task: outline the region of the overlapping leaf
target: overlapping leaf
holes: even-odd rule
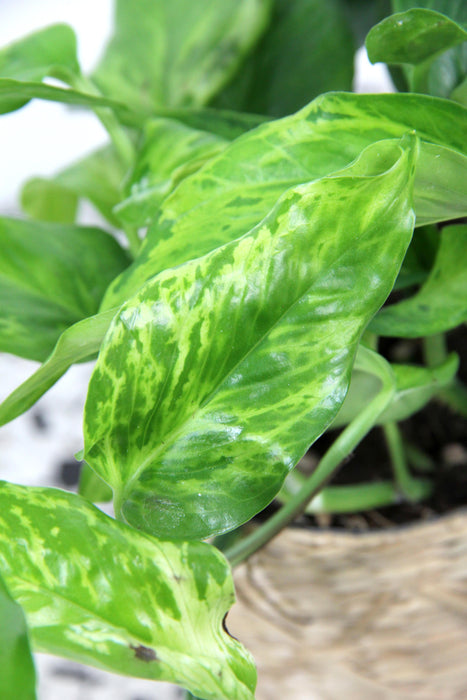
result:
[[[180,267],[160,274],[119,311],[104,342],[90,383],[85,412],[85,460],[113,488],[117,512],[133,525],[153,533],[177,538],[202,537],[230,529],[250,518],[274,497],[287,473],[337,413],[346,391],[349,372],[361,332],[391,289],[412,234],[411,185],[414,168],[413,153],[389,142],[370,147],[352,167],[337,176],[300,186],[287,192],[265,220],[244,237]]]
[[[105,54],[93,77],[103,93],[147,110],[160,106],[176,107],[205,104],[225,83],[235,71],[244,55],[253,45],[263,30],[270,11],[270,0],[203,0],[196,2],[184,0],[117,0],[116,7],[115,33],[108,46]]]
[[[40,83],[45,77],[53,77],[68,82],[75,76],[81,74],[76,53],[76,38],[74,32],[68,25],[58,24],[47,27],[25,37],[5,47],[0,50],[0,78],[20,81]],[[27,96],[13,96],[8,99],[1,95],[0,104],[0,114],[15,110],[24,105],[29,100]]]
[[[430,368],[397,364],[391,365],[396,379],[397,390],[392,402],[379,418],[378,424],[403,420],[421,409],[432,398],[453,381],[459,365],[459,359],[454,353],[440,367]],[[354,371],[347,396],[333,424],[333,428],[337,428],[347,424],[358,415],[377,393],[380,389],[380,383],[376,377],[361,371]]]
[[[27,625],[20,605],[12,599],[0,574],[0,697],[7,699],[11,698],[17,700],[35,700],[35,672],[29,644]]]
[[[228,144],[227,140],[208,132],[190,128],[175,120],[159,119],[149,121],[145,129],[145,137],[138,154],[135,165],[126,184],[126,197],[116,208],[116,214],[122,221],[134,226],[141,227],[151,222],[157,214],[161,202],[177,185],[182,180],[190,174],[197,171],[208,160],[222,151]]]
[[[405,300],[382,309],[372,322],[371,328],[374,332],[383,335],[414,338],[439,333],[453,328],[467,321],[466,275],[467,265],[467,225],[452,225],[443,228],[439,247],[434,266],[427,280],[416,294]]]
[[[246,59],[230,84],[215,100],[215,104],[278,117],[287,115],[301,108],[319,94],[333,90],[351,90],[353,74],[354,42],[341,0],[274,0],[272,19],[263,37],[251,55]]]
[[[30,408],[69,368],[72,364],[93,359],[98,351],[106,332],[117,309],[113,309],[82,320],[66,329],[60,336],[52,353],[42,365],[24,382],[7,397],[0,405],[0,426],[12,420]]]
[[[59,490],[25,487],[0,482],[0,570],[13,596],[24,607],[35,648],[119,673],[176,683],[207,700],[252,700],[256,676],[251,658],[241,645],[223,630],[222,619],[234,601],[233,583],[227,562],[214,547],[200,543],[175,544],[156,540],[111,519],[79,497]]]
[[[0,222],[0,295],[2,302],[0,309],[0,350],[35,360],[43,361],[51,351],[61,333],[68,327],[80,320],[96,313],[103,294],[110,281],[126,267],[129,257],[112,237],[99,229],[21,221],[16,219],[2,218]]]
[[[149,230],[148,236],[138,258],[109,289],[104,300],[104,308],[110,308],[124,301],[136,292],[145,281],[162,270],[199,256],[242,235],[260,221],[288,187],[330,174],[352,162],[365,147],[379,139],[400,137],[409,130],[414,130],[421,139],[421,166],[417,167],[415,183],[415,207],[418,225],[467,214],[467,186],[465,180],[465,170],[467,163],[467,110],[456,104],[419,95],[374,95],[328,94],[319,98],[295,115],[267,123],[237,139],[221,154],[183,182],[163,204],[160,217]]]
[[[22,208],[33,218],[45,221],[56,221],[62,223],[74,223],[77,204],[80,198],[88,199],[111,224],[118,225],[118,220],[112,213],[113,208],[121,199],[121,184],[126,173],[126,169],[112,147],[108,146],[97,151],[70,166],[50,179],[36,178],[29,180],[23,188],[21,198]]]
[[[408,84],[411,90],[447,98],[465,80],[467,73],[467,44],[466,40],[467,16],[467,4],[459,0],[424,0],[417,2],[413,0],[392,0],[393,8],[397,15],[384,21],[380,26],[373,29],[368,47],[373,60],[382,60],[395,63],[404,63],[403,70]]]
[[[438,12],[421,8],[415,8],[402,13],[397,13],[385,19],[373,28],[369,33],[366,40],[366,46],[369,58],[373,63],[379,61],[396,64],[419,64],[454,46],[467,40],[467,32],[464,27]]]

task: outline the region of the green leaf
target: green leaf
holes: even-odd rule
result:
[[[228,564],[218,550],[209,544],[187,542],[178,544],[156,540],[108,517],[80,497],[54,489],[23,487],[0,482],[0,569],[12,593],[25,610],[35,648],[122,674],[177,683],[207,700],[253,700],[256,673],[251,658],[241,645],[223,630],[222,619],[234,601],[233,584]]]
[[[24,185],[21,196],[21,203],[25,212],[33,218],[44,221],[66,223],[74,223],[78,200],[82,198],[88,199],[111,224],[118,227],[119,223],[112,210],[121,199],[121,184],[126,173],[126,169],[112,147],[108,146],[98,150],[49,179],[41,178],[31,179]]]
[[[365,42],[369,58],[372,63],[381,62],[396,64],[419,64],[454,46],[467,40],[467,32],[464,27],[438,12],[419,8],[415,8],[402,13],[397,13],[383,20],[370,31]]]
[[[9,422],[27,410],[52,386],[59,380],[72,364],[92,359],[98,351],[112,319],[116,312],[115,308],[83,320],[71,326],[61,334],[52,353],[36,372],[32,375],[8,396],[0,405],[0,426]]]
[[[115,209],[116,215],[127,224],[142,228],[153,220],[163,199],[186,177],[197,170],[208,160],[222,151],[229,141],[205,131],[195,130],[175,120],[157,119],[149,122],[146,126],[144,140],[139,151],[134,168],[127,181],[126,188],[126,197]]]
[[[252,47],[263,30],[270,11],[270,0],[203,0],[197,3],[190,0],[171,0],[170,4],[164,0],[116,0],[115,33],[93,78],[103,93],[145,110],[161,106],[174,107],[203,105],[221,88],[237,69],[243,57]]]
[[[128,255],[111,236],[99,229],[24,221],[0,217],[0,295],[2,302],[0,309],[0,350],[31,359],[42,361],[49,355],[61,333],[68,327],[80,320],[96,313],[102,296],[110,281],[128,265]]]
[[[453,353],[442,365],[432,368],[395,364],[391,365],[395,376],[397,389],[394,397],[387,409],[383,412],[378,421],[379,425],[404,420],[414,413],[422,409],[424,405],[454,380],[459,364],[459,358]],[[380,384],[376,376],[357,370],[353,372],[348,394],[331,428],[338,428],[350,423],[377,394],[380,389]]]
[[[76,38],[72,29],[63,23],[47,27],[25,37],[7,46],[0,50],[0,78],[39,83],[46,77],[53,77],[69,83],[75,75],[80,75],[80,69],[77,58],[76,49]],[[0,102],[0,114],[18,109],[28,101],[29,97],[13,96],[9,99],[3,98]]]
[[[346,392],[350,369],[362,330],[391,289],[412,234],[411,185],[414,166],[413,149],[403,150],[391,142],[370,147],[352,167],[337,175],[289,190],[260,224],[242,238],[175,269],[165,271],[144,286],[117,314],[105,339],[89,387],[85,411],[85,460],[113,488],[116,511],[134,526],[167,537],[195,538],[226,531],[248,520],[274,498],[288,472],[335,416]]]
[[[419,3],[412,0],[393,0],[394,12],[405,13],[411,12],[412,16],[425,18],[427,34],[424,40],[424,44],[432,46],[433,52],[431,56],[427,56],[423,62],[402,67],[411,90],[448,98],[454,90],[467,77],[467,45],[465,33],[467,26],[467,3],[457,0],[423,0]],[[444,16],[436,19],[433,15],[429,19],[426,12],[437,13]],[[438,46],[444,41],[447,50],[443,52]],[[416,37],[412,37],[417,44]],[[416,47],[413,52],[418,53]],[[458,25],[456,30],[453,25]]]
[[[434,266],[427,280],[415,295],[403,301],[383,308],[371,323],[371,330],[381,335],[413,338],[436,334],[454,328],[467,320],[467,284],[466,280],[467,258],[467,225],[453,225],[443,228],[439,247]]]
[[[7,699],[24,700],[35,700],[35,669],[29,645],[28,632],[23,612],[19,604],[13,600],[1,576],[0,577],[0,697]]]
[[[83,463],[81,469],[78,491],[81,496],[94,503],[100,503],[112,501],[112,491],[108,485],[84,462]]]
[[[274,0],[272,18],[267,30],[257,46],[227,87],[215,100],[215,104],[279,117],[293,112],[302,107],[319,94],[333,90],[352,90],[354,47],[352,35],[340,0],[329,0],[325,3],[320,0]]]
[[[60,184],[58,180],[36,177],[27,181],[23,187],[21,193],[21,206],[24,212],[35,220],[66,224],[71,224],[75,222],[78,205],[78,198],[76,194]]]
[[[379,139],[399,138],[409,130],[415,130],[421,141],[422,169],[417,165],[415,185],[415,207],[418,225],[467,214],[467,187],[465,179],[467,132],[467,110],[456,104],[419,95],[396,94],[386,95],[358,95],[342,93],[322,96],[295,115],[264,124],[233,142],[225,151],[179,185],[174,193],[163,202],[160,216],[150,229],[137,259],[110,287],[104,299],[103,308],[109,308],[121,303],[137,292],[144,282],[162,270],[199,256],[244,234],[263,218],[285,190],[291,186],[325,176],[350,164],[365,147]],[[459,151],[459,155],[453,160],[452,151]]]

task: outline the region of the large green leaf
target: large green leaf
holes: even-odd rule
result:
[[[58,24],[47,27],[25,37],[5,47],[0,50],[0,77],[14,80],[39,83],[46,77],[53,77],[69,83],[80,71],[76,53],[76,38],[74,32],[68,25]],[[0,102],[0,114],[18,109],[28,101],[29,97],[13,96],[9,100],[4,97]]]
[[[118,227],[118,220],[111,211],[121,199],[121,185],[126,172],[126,169],[112,147],[108,146],[93,153],[49,179],[35,178],[28,181],[23,188],[21,196],[21,203],[25,212],[35,219],[46,221],[56,221],[62,223],[74,223],[77,205],[80,198],[88,199],[109,222]]]
[[[405,49],[401,47],[404,56],[412,58],[408,63],[413,65],[404,65],[403,70],[411,90],[447,98],[467,76],[467,45],[465,33],[467,26],[467,4],[462,0],[424,0],[416,2],[412,0],[392,0],[393,10],[401,16],[396,21],[403,23],[395,27],[392,38],[396,44],[404,44],[402,36],[400,42],[395,36],[400,32],[406,35],[407,44]],[[423,46],[428,49],[423,61]],[[429,47],[432,54],[427,54]]]
[[[2,301],[0,308],[0,350],[35,360],[43,361],[51,351],[61,333],[68,327],[80,320],[96,313],[103,294],[110,281],[128,265],[128,258],[125,252],[111,236],[99,229],[21,221],[16,219],[0,218],[0,297]]]
[[[113,488],[116,510],[132,525],[166,537],[202,537],[231,529],[250,518],[274,498],[288,472],[337,413],[346,392],[349,372],[361,332],[391,289],[411,237],[414,218],[410,207],[414,159],[411,149],[404,152],[393,142],[370,147],[356,164],[339,175],[290,189],[263,222],[243,237],[183,266],[159,274],[119,311],[105,339],[89,387],[85,411],[85,460]]]
[[[222,151],[227,145],[229,141],[211,133],[191,128],[178,121],[161,118],[147,122],[145,133],[133,170],[127,180],[125,189],[126,197],[116,208],[115,212],[122,221],[134,226],[141,227],[151,222],[157,213],[162,200],[176,187],[178,183],[190,174],[197,171],[208,160]]]
[[[34,665],[30,650],[27,627],[23,612],[19,604],[13,600],[0,574],[0,697],[6,700],[10,698],[16,700],[35,700],[35,674]]]
[[[350,90],[352,86],[354,50],[353,38],[340,0],[274,0],[272,19],[261,41],[236,74],[233,81],[216,100],[215,104],[279,117],[293,112],[302,107],[318,95],[331,90]]]
[[[377,421],[379,425],[389,422],[397,422],[405,419],[422,408],[430,400],[453,381],[459,365],[459,358],[454,353],[440,366],[432,368],[395,364],[391,366],[395,376],[397,389],[393,399]],[[380,383],[376,376],[356,369],[353,373],[348,393],[332,427],[337,428],[347,424],[357,416],[380,391]]]
[[[174,107],[205,104],[225,83],[236,70],[242,58],[254,43],[263,30],[270,11],[270,0],[199,0],[195,3],[190,0],[116,0],[115,33],[108,46],[105,54],[93,77],[103,93],[147,110],[160,106]]]
[[[79,497],[59,490],[18,486],[0,481],[0,569],[14,597],[24,607],[35,648],[119,673],[176,683],[185,687],[206,700],[252,700],[256,676],[251,658],[241,645],[223,630],[222,619],[234,601],[233,585],[228,564],[218,550],[210,545],[189,542],[178,544],[156,540],[110,518]]]
[[[66,329],[60,336],[52,353],[42,365],[24,382],[7,397],[0,405],[0,426],[12,420],[27,410],[54,384],[62,377],[72,364],[93,359],[98,351],[112,319],[118,309],[113,309],[82,320]]]
[[[298,113],[280,120],[267,123],[237,139],[221,154],[183,182],[163,204],[160,217],[151,228],[138,258],[123,275],[112,284],[104,300],[104,309],[115,306],[132,296],[146,280],[163,270],[204,254],[221,245],[242,235],[259,222],[288,187],[330,174],[352,162],[364,148],[378,139],[399,138],[409,130],[415,130],[421,141],[421,166],[417,166],[415,185],[415,207],[418,225],[467,214],[467,188],[465,177],[467,142],[467,110],[460,105],[419,95],[398,94],[386,95],[357,95],[342,93],[322,96]]]
[[[454,328],[467,320],[467,225],[451,225],[442,229],[440,244],[433,269],[425,283],[415,295],[403,301],[383,308],[371,323],[371,330],[381,335],[415,338],[438,333]]]

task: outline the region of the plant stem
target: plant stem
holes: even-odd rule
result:
[[[323,489],[306,507],[305,512],[310,515],[319,513],[336,514],[351,513],[370,510],[394,504],[401,501],[400,492],[392,481],[382,481],[370,483],[362,483],[350,485],[329,486]]]
[[[411,475],[408,466],[402,438],[400,431],[396,423],[391,422],[383,425],[383,430],[388,448],[397,485],[403,495],[407,497],[410,501],[417,501],[422,500],[431,494],[433,487],[430,481],[422,479],[414,479]]]
[[[434,335],[423,337],[423,353],[426,364],[430,367],[435,367],[440,365],[447,359],[448,354],[445,334],[442,333]]]
[[[238,565],[267,543],[306,509],[307,505],[330,478],[346,456],[351,452],[374,426],[381,414],[389,404],[395,394],[395,380],[390,366],[381,356],[367,349],[360,347],[355,365],[364,366],[381,379],[383,385],[381,390],[364,409],[344,430],[335,441],[323,457],[313,474],[307,478],[300,490],[274,515],[255,531],[227,550],[225,554],[233,566]]]
[[[456,377],[450,386],[444,388],[438,393],[438,398],[445,403],[454,411],[467,418],[467,387]],[[425,360],[428,366],[437,366],[443,363],[448,356],[448,352],[445,334],[428,336],[423,339],[423,349]]]
[[[129,245],[129,249],[132,256],[134,258],[138,255],[142,242],[138,234],[138,228],[129,226],[124,226],[124,231]]]
[[[124,165],[128,168],[133,164],[135,156],[135,150],[130,138],[119,122],[111,109],[103,107],[98,107],[94,109],[96,115],[99,119],[108,133],[116,150]],[[101,96],[100,92],[90,79],[81,75],[73,78],[72,87],[78,90],[94,96]]]

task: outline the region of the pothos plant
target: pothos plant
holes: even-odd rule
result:
[[[34,698],[34,669],[28,646],[123,674],[175,682],[202,699],[252,700],[256,679],[253,659],[222,623],[235,598],[230,568],[255,551],[304,510],[375,507],[401,498],[422,499],[432,493],[432,481],[411,476],[407,453],[397,424],[437,394],[466,415],[466,390],[456,377],[458,357],[446,354],[443,333],[467,320],[467,179],[466,4],[452,0],[393,0],[393,4],[310,0],[117,0],[115,31],[96,70],[89,78],[79,69],[74,32],[65,24],[45,28],[0,51],[0,112],[11,112],[36,97],[92,109],[108,130],[110,143],[50,179],[36,178],[26,183],[21,196],[25,219],[0,219],[0,350],[43,363],[0,407],[2,425],[28,409],[75,363],[97,358],[86,398],[80,493],[0,483],[0,697]],[[325,485],[344,459],[375,425],[382,425],[394,462],[394,480],[343,490]],[[366,44],[371,61],[387,61],[401,93],[364,96],[350,93],[355,45],[369,28]],[[380,336],[423,339],[427,363],[417,366],[391,364],[378,352]],[[331,426],[343,428],[310,477],[293,470],[311,444]],[[108,221],[104,229],[76,225],[77,204],[85,197]],[[258,527],[241,528],[276,497],[283,506]],[[92,504],[113,498],[115,520]],[[384,305],[393,290],[402,290],[403,301]],[[62,81],[63,88],[43,81],[48,76]]]

